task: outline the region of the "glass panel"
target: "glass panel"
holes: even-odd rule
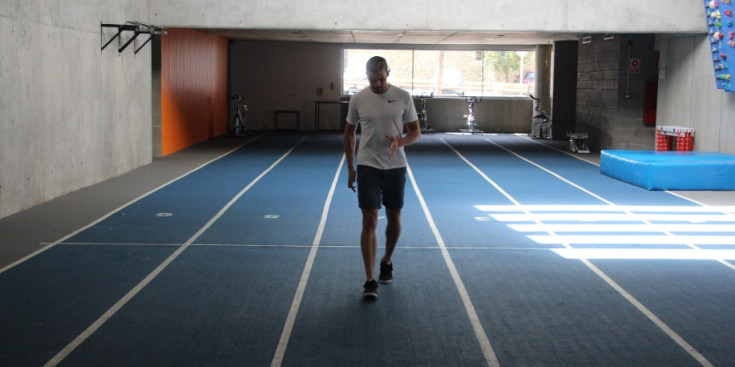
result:
[[[485,69],[483,79],[484,88],[482,96],[515,96],[526,95],[534,89],[533,85],[535,81],[535,52],[531,51],[485,51],[483,56]]]
[[[367,49],[344,49],[344,60],[343,90],[345,95],[351,95],[368,86],[365,71],[365,64],[371,56],[380,55],[388,61],[391,71],[389,82],[409,91],[414,95],[455,96],[517,96],[526,95],[532,90],[535,79],[535,56],[533,51],[423,50]]]
[[[391,70],[389,80],[391,84],[398,86],[404,89],[411,90],[412,76],[412,64],[413,50],[403,50],[363,49],[344,49],[343,95],[352,95],[369,86],[365,72],[365,65],[370,58],[377,55],[385,58]]]

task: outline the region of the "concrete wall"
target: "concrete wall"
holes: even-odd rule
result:
[[[299,111],[300,119],[300,129],[308,131],[315,129],[315,101],[339,101],[341,96],[342,58],[340,45],[332,44],[294,43],[280,42],[232,42],[229,51],[229,94],[244,95],[248,107],[247,124],[248,129],[257,130],[275,130],[275,111]],[[278,125],[282,129],[292,129],[297,127],[295,121],[286,122],[284,114],[284,123]],[[336,130],[339,125],[335,121],[333,125]],[[229,118],[232,119],[232,107]]]
[[[705,32],[704,13],[701,1],[681,0],[658,0],[642,1],[620,0],[598,1],[538,0],[509,1],[466,0],[460,3],[447,0],[405,1],[382,0],[366,1],[334,1],[327,4],[321,0],[268,0],[235,1],[166,0],[149,2],[151,23],[179,27],[356,30],[424,30],[515,31],[590,32],[633,32],[668,33]]]
[[[694,150],[705,151],[717,151],[729,154],[735,154],[735,93],[716,89],[710,44],[706,35],[696,36],[662,36],[658,38],[660,49],[660,61],[657,118],[657,125],[669,125],[691,127],[695,128]]]
[[[136,56],[131,47],[118,55],[115,42],[101,53],[100,23],[122,23],[128,20],[148,20],[147,3],[135,1],[76,2],[29,0],[2,1],[0,8],[0,218],[58,196],[137,168],[151,161],[151,78],[150,47],[143,48]]]
[[[244,94],[248,105],[248,129],[259,130],[275,130],[275,111],[299,111],[301,130],[311,131],[316,129],[316,101],[341,101],[342,51],[341,45],[330,44],[273,42],[232,42],[230,49],[230,94]],[[532,115],[532,104],[529,98],[491,98],[475,104],[474,109],[477,123],[482,130],[488,132],[530,132],[530,119]],[[467,105],[463,98],[435,98],[427,100],[427,111],[429,126],[437,131],[456,131],[466,127],[466,120],[462,117],[468,113]],[[320,105],[319,130],[341,130],[343,125],[338,105]],[[284,114],[279,125],[279,129],[294,129],[297,125]]]

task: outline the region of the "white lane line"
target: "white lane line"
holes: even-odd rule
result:
[[[491,179],[481,170],[471,162],[452,146],[448,142],[443,139],[439,139],[449,148],[460,158],[474,170],[483,178],[500,192],[504,196],[513,203],[515,207],[519,207],[522,205],[510,195],[503,189],[497,183]]]
[[[580,259],[584,264],[594,272],[649,319],[682,348],[703,366],[708,367],[714,367],[714,365],[677,333],[645,306],[608,276],[587,259]]]
[[[587,259],[578,259],[627,300],[650,320],[675,342],[702,365],[707,367],[714,366],[705,357],[653,313],[634,297]],[[486,139],[489,142],[545,171],[602,201],[611,205],[615,204],[595,194],[543,167],[496,143]],[[569,244],[563,243],[565,247],[570,248]],[[552,232],[548,232],[552,236],[556,235]],[[506,196],[508,194],[503,191]]]
[[[587,221],[640,221],[652,225],[649,221],[686,222],[690,223],[701,222],[733,222],[735,220],[732,216],[720,215],[698,215],[696,216],[684,214],[679,215],[673,214],[634,214],[629,212],[625,214],[551,214],[547,213],[541,214],[491,214],[490,216],[496,220],[508,222],[537,220],[535,221],[578,221],[582,222]]]
[[[590,159],[592,157],[589,155],[574,154],[564,149],[560,149],[556,147],[549,144],[544,144],[543,141],[539,141],[538,139],[534,139],[524,134],[514,134],[523,139],[534,143],[542,146],[546,148],[554,150],[589,164],[594,165],[600,167],[599,163],[596,162]]]
[[[649,225],[645,224],[598,224],[592,223],[590,224],[546,224],[542,225],[530,224],[510,224],[507,226],[519,232],[579,232],[590,232],[594,233],[607,232],[614,232],[618,233],[631,232],[663,232],[667,231],[671,232],[688,233],[735,233],[735,226],[716,224],[653,224]]]
[[[51,367],[57,365],[95,332],[114,315],[155,278],[172,262],[219,219],[233,204],[256,184],[261,179],[289,155],[307,137],[304,137],[292,147],[269,167],[254,179],[234,197],[213,217],[178,249],[132,289],[122,298],[118,301],[92,324],[50,360],[43,367]]]
[[[244,247],[273,248],[312,248],[313,244],[249,244],[243,243],[239,244],[235,243],[192,243],[189,247]],[[453,246],[452,250],[530,250],[547,251],[554,247],[542,247],[494,246],[488,247],[478,246]],[[181,246],[181,244],[139,243],[64,243],[63,246],[139,246],[148,247],[159,246],[164,247]],[[439,250],[438,246],[422,246],[402,245],[400,249],[425,250]],[[320,244],[319,248],[350,249],[360,248],[360,245],[328,245]],[[384,245],[379,245],[377,249],[383,249]]]
[[[539,168],[565,182],[611,205],[615,204],[570,181],[550,170],[534,162],[499,144],[488,139],[485,140],[498,147],[533,165]],[[721,264],[731,269],[735,270],[735,265],[728,262],[723,259],[716,260]],[[688,246],[694,249],[699,249],[695,243],[687,243]],[[651,224],[650,220],[654,220],[649,218],[650,219],[641,219],[642,223]],[[675,236],[674,234],[668,231],[663,231],[668,236]],[[629,211],[626,211],[627,214],[633,214]],[[556,234],[550,232],[552,236]],[[723,212],[724,214],[728,214],[727,212]],[[659,219],[663,221],[667,219]],[[717,218],[712,220],[718,220]]]
[[[583,235],[532,235],[526,236],[540,244],[582,244],[591,245],[595,244],[600,245],[621,245],[625,244],[632,245],[659,245],[663,246],[670,245],[689,245],[693,244],[702,245],[735,245],[735,236],[726,236],[722,235],[710,236],[688,236],[680,235],[676,236],[656,235],[645,234],[647,235],[606,235],[602,236],[598,235],[587,236]]]
[[[735,215],[735,206],[707,206],[703,204],[698,204],[702,206],[669,206],[621,205],[573,205],[544,204],[540,205],[524,205],[524,209],[532,211],[549,211],[553,212],[560,211],[571,212],[575,211],[592,212],[619,212],[623,211],[638,212],[674,212],[697,213],[705,212],[708,213],[722,213],[731,212]],[[477,208],[483,211],[519,211],[519,207],[512,205],[476,205]]]
[[[500,367],[499,363],[491,344],[467,291],[437,227],[425,201],[418,187],[410,166],[407,166],[407,171],[413,187],[432,231],[436,239],[453,281],[459,293],[470,321],[487,363],[491,367]]]
[[[81,228],[76,230],[65,236],[18,260],[0,269],[0,274],[42,253],[60,243],[101,222],[125,208],[171,184],[185,177],[230,154],[244,146],[262,137],[264,135],[260,135],[251,140],[250,140],[219,156],[214,158],[187,172],[140,196],[117,208],[96,220]]]
[[[488,139],[484,139],[488,142],[510,153],[520,159],[525,161],[530,164],[535,166],[540,169],[548,173],[562,181],[578,189],[599,200],[610,205],[614,205],[615,204],[590,191],[565,178],[558,174],[536,163],[497,143]]]
[[[334,177],[333,181],[324,205],[320,222],[306,263],[293,300],[276,350],[271,365],[273,367],[281,366],[286,350],[295,322],[310,274],[322,238],[333,196],[345,159],[345,155],[343,155]]]
[[[606,259],[647,260],[713,260],[722,259],[735,260],[735,250],[695,249],[647,249],[643,248],[639,249],[621,248],[592,248],[588,249],[582,248],[566,249],[556,248],[550,250],[567,259]]]

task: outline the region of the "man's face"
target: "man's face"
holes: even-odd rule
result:
[[[371,91],[377,94],[381,94],[385,92],[388,88],[387,79],[389,75],[389,71],[383,70],[376,72],[366,72]]]

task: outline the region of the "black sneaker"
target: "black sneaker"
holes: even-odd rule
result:
[[[381,262],[380,265],[380,272],[379,279],[380,283],[388,284],[392,282],[393,280],[392,272],[393,268],[392,263],[387,263]]]
[[[369,280],[371,281],[366,281],[364,285],[363,297],[365,298],[376,299],[378,296],[378,283],[374,280]]]

